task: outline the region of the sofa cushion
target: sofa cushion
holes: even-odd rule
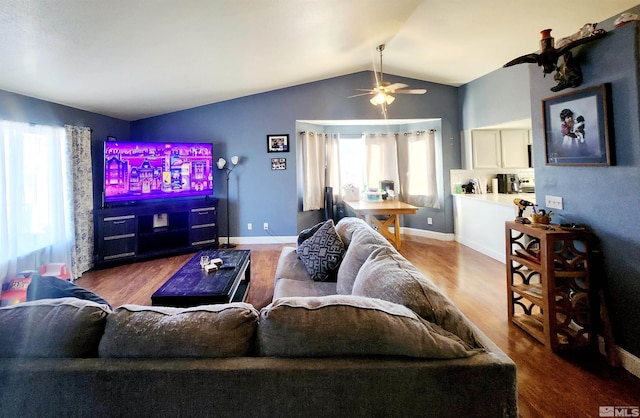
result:
[[[298,255],[296,247],[285,247],[282,248],[276,269],[275,276],[277,278],[284,278],[292,280],[311,281],[310,276],[304,264]]]
[[[312,280],[317,281],[322,281],[335,280],[335,272],[342,260],[345,250],[344,244],[335,230],[333,220],[328,220],[310,237],[304,241],[298,247],[298,255],[303,262]]]
[[[467,320],[455,305],[428,279],[412,264],[396,251],[388,248],[380,247],[371,253],[358,272],[353,288],[353,295],[377,298],[406,306],[423,318],[437,324],[446,330],[453,333],[472,346],[477,347],[481,346]]]
[[[349,246],[351,241],[353,232],[363,227],[368,228],[370,227],[367,224],[363,219],[356,217],[343,217],[335,226],[336,232],[339,234],[345,246]]]
[[[356,277],[361,267],[373,250],[382,247],[389,248],[394,251],[385,238],[371,228],[366,223],[362,222],[357,229],[351,233],[351,240],[344,256],[343,261],[337,274],[337,294],[351,294]]]
[[[274,288],[273,300],[280,298],[287,297],[321,296],[332,295],[336,294],[336,282],[317,282],[310,280],[296,280],[284,278],[276,278]]]
[[[108,318],[104,334],[99,346],[99,357],[154,358],[185,357],[200,358],[246,356],[252,353],[254,344],[258,318],[258,311],[249,304],[237,302],[228,304],[206,305],[186,308],[128,305],[124,305],[115,310]]]
[[[465,345],[463,341],[434,324],[422,319],[409,309],[400,305],[381,300],[353,296],[333,295],[321,297],[289,298],[278,299],[261,310],[258,337],[259,354],[263,356],[298,357],[313,357],[367,355],[394,355],[425,358],[454,358],[470,356],[476,352]]]
[[[105,327],[106,319],[111,310],[107,306],[90,301],[73,298],[58,298],[56,299],[44,299],[18,304],[0,309],[0,357],[50,357],[54,358],[71,357],[98,357],[98,346]]]

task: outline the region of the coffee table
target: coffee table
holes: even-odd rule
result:
[[[152,305],[157,306],[187,307],[208,304],[214,304],[244,301],[250,285],[250,250],[230,250],[220,251],[214,250],[198,252],[151,296]],[[200,259],[201,255],[208,255],[210,259],[219,258],[223,260],[223,264],[219,270],[207,274],[200,265]]]

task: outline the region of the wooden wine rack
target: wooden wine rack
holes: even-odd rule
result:
[[[580,348],[594,345],[596,337],[593,322],[597,315],[598,301],[593,299],[590,254],[593,235],[589,232],[564,230],[556,225],[526,225],[508,221],[505,228],[506,235],[508,319],[553,351]]]

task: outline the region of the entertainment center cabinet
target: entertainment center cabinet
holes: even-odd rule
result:
[[[95,238],[95,266],[100,268],[158,257],[218,248],[218,226],[217,215],[218,199],[209,198],[205,199],[177,201],[167,203],[155,203],[103,208],[96,211]]]

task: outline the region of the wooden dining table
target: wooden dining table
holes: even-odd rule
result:
[[[401,250],[401,240],[399,215],[408,214],[415,214],[419,208],[407,203],[395,200],[369,201],[360,200],[358,201],[344,201],[345,205],[359,217],[363,219],[369,224],[377,228],[380,233],[394,245],[396,249]]]

